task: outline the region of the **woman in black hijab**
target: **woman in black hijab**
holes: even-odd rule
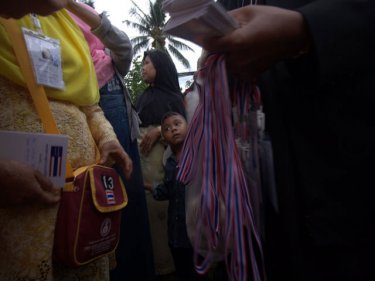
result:
[[[142,72],[144,80],[149,83],[149,87],[139,96],[136,102],[136,107],[142,122],[141,126],[146,127],[150,125],[160,125],[161,119],[164,114],[169,111],[174,111],[185,115],[185,111],[183,101],[183,96],[179,86],[177,70],[169,55],[166,52],[156,49],[145,51],[143,61],[143,72]],[[150,77],[149,73],[146,72],[147,68],[151,63],[154,67],[155,73],[154,77]]]
[[[164,51],[155,49],[144,52],[142,75],[143,79],[150,85],[138,98],[135,105],[140,118],[142,122],[140,126],[141,136],[138,141],[140,149],[141,163],[144,181],[150,184],[161,183],[164,177],[163,162],[163,158],[165,147],[161,139],[161,131],[160,126],[161,120],[164,114],[170,111],[177,112],[185,116],[185,110],[182,93],[179,86],[177,70],[170,56]],[[167,213],[168,201],[158,201],[154,200],[150,192],[146,190],[146,195],[154,253],[155,273],[161,275],[172,273],[174,270],[173,260],[169,249],[167,237]]]

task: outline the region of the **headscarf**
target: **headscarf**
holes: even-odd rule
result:
[[[99,101],[99,93],[94,66],[92,61],[87,43],[82,33],[71,17],[68,14],[66,10],[61,10],[49,16],[38,16],[43,33],[48,36],[59,40],[61,45],[61,58],[63,74],[63,79],[66,87],[62,90],[45,87],[46,94],[50,98],[70,102],[80,106],[93,105]],[[21,86],[27,87],[10,42],[3,26],[0,23],[0,75]],[[30,16],[27,15],[17,21],[20,27],[24,27],[34,30],[34,25]]]
[[[81,30],[89,46],[91,54],[98,80],[99,88],[101,88],[114,76],[115,72],[112,63],[112,59],[109,54],[105,51],[105,47],[103,43],[91,32],[91,27],[80,18],[73,13],[69,12],[70,15],[77,24]],[[82,7],[98,15],[97,11],[88,5],[83,3],[77,3],[82,6]]]
[[[171,58],[166,52],[156,49],[145,51],[143,61],[147,55],[153,64],[156,71],[156,75],[155,80],[138,98],[135,105],[142,123],[142,128],[150,125],[160,125],[162,117],[166,112],[171,111],[177,112],[185,117],[185,111],[182,94],[179,86],[177,70]]]

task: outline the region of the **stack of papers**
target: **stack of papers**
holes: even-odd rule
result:
[[[206,38],[221,36],[231,32],[238,27],[237,23],[226,11],[220,4],[211,0],[164,0],[162,6],[163,10],[169,14],[170,18],[164,28],[165,32],[170,34],[193,42],[201,46],[203,41]]]

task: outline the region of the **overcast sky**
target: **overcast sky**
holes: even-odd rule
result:
[[[135,18],[129,18],[129,11],[133,4],[132,4],[130,0],[95,0],[95,8],[99,13],[103,11],[107,11],[111,23],[120,29],[125,31],[131,39],[132,38],[138,36],[135,30],[130,27],[127,27],[122,21],[126,19],[135,20]],[[196,63],[201,51],[200,47],[190,42],[180,39],[185,42],[195,50],[195,52],[187,51],[182,51],[182,53],[189,61],[192,68],[188,69],[181,65],[178,61],[174,59],[178,72],[195,71],[196,69]],[[134,0],[137,4],[144,12],[148,13],[149,9],[149,0]]]

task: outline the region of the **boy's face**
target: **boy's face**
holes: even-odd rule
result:
[[[180,115],[175,115],[167,117],[163,122],[162,125],[162,133],[164,138],[166,142],[167,143],[173,147],[183,143],[185,139],[187,132],[187,123],[185,119]]]

